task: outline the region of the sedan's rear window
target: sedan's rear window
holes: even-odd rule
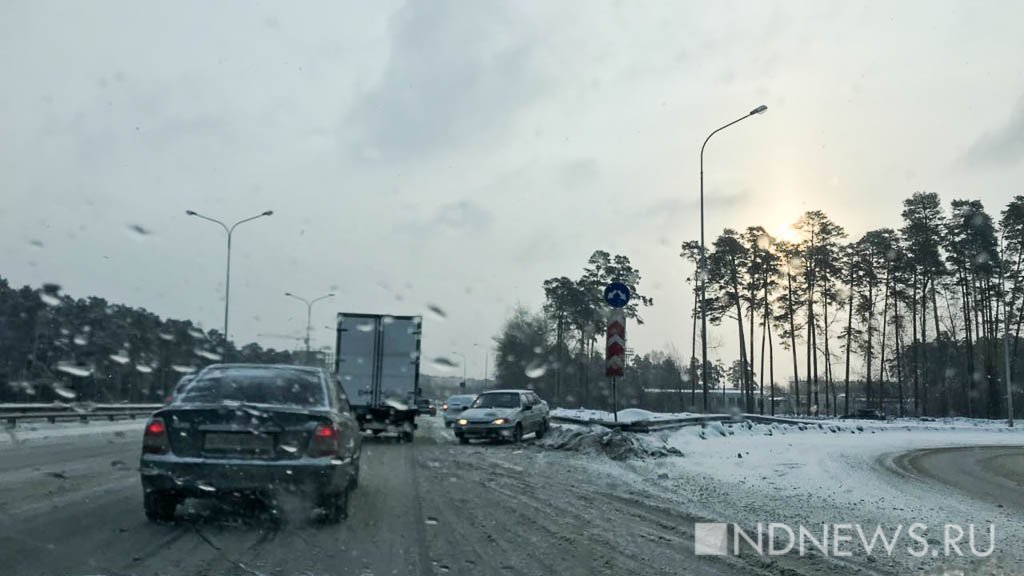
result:
[[[324,407],[326,403],[324,387],[317,373],[303,370],[267,369],[232,368],[209,370],[201,374],[186,388],[179,401],[186,404],[198,404],[232,402],[310,407]]]

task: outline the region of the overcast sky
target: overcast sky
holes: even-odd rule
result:
[[[688,272],[678,257],[680,241],[698,238],[698,153],[706,133],[763,103],[770,109],[716,136],[705,153],[708,241],[724,228],[759,224],[777,234],[807,209],[823,209],[855,237],[871,228],[898,225],[901,200],[917,190],[980,199],[996,214],[1024,183],[1024,4],[1017,2],[482,2],[215,3],[211,2],[3,2],[0,6],[0,273],[16,285],[57,282],[74,296],[95,295],[219,329],[223,311],[224,233],[214,225],[185,215],[186,208],[231,222],[272,208],[275,216],[242,225],[234,235],[231,337],[281,348],[298,343],[258,334],[302,334],[306,309],[283,291],[311,297],[335,290],[337,298],[314,308],[315,345],[332,344],[329,326],[338,310],[427,315],[423,347],[427,358],[465,352],[470,375],[479,377],[494,334],[516,303],[539,307],[544,278],[576,275],[595,248],[628,255],[644,276],[640,289],[655,299],[643,327],[630,326],[630,345],[637,350],[690,346]],[[734,330],[723,326],[712,337],[730,357]],[[428,304],[445,310],[446,320],[426,312]]]

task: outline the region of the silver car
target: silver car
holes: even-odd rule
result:
[[[476,394],[466,394],[462,395],[456,395],[450,396],[442,406],[445,427],[451,427],[458,418],[460,414],[470,406],[476,398]]]
[[[547,403],[530,390],[496,390],[480,394],[469,408],[461,413],[455,421],[454,433],[462,444],[467,444],[471,438],[504,439],[519,442],[525,434],[534,433],[536,438],[542,438],[549,427],[549,412]]]

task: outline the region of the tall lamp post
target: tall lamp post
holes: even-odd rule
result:
[[[309,361],[310,355],[310,341],[311,319],[311,312],[313,304],[319,301],[335,296],[335,293],[329,293],[312,300],[308,300],[295,294],[289,292],[285,292],[284,295],[288,297],[294,298],[304,303],[307,307],[307,318],[305,342],[305,351],[307,363]]]
[[[700,269],[698,274],[700,281],[701,344],[702,358],[701,372],[703,389],[702,393],[704,413],[708,412],[708,378],[706,308],[706,289],[707,269],[705,245],[704,206],[704,176],[703,161],[705,148],[709,140],[717,133],[751,116],[764,113],[768,108],[764,105],[760,105],[747,114],[712,131],[705,140],[701,148],[700,159]]]
[[[186,215],[197,217],[217,224],[223,228],[227,235],[226,279],[225,284],[224,336],[225,342],[225,352],[228,341],[229,313],[230,280],[231,258],[232,234],[236,227],[244,223],[263,217],[269,217],[274,213],[271,209],[256,215],[236,222],[230,226],[216,219],[208,217],[191,210],[186,210]]]

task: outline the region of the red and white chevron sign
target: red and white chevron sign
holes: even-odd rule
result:
[[[626,358],[626,321],[624,311],[620,309],[611,309],[609,316],[609,320],[606,333],[606,377],[623,377]]]

